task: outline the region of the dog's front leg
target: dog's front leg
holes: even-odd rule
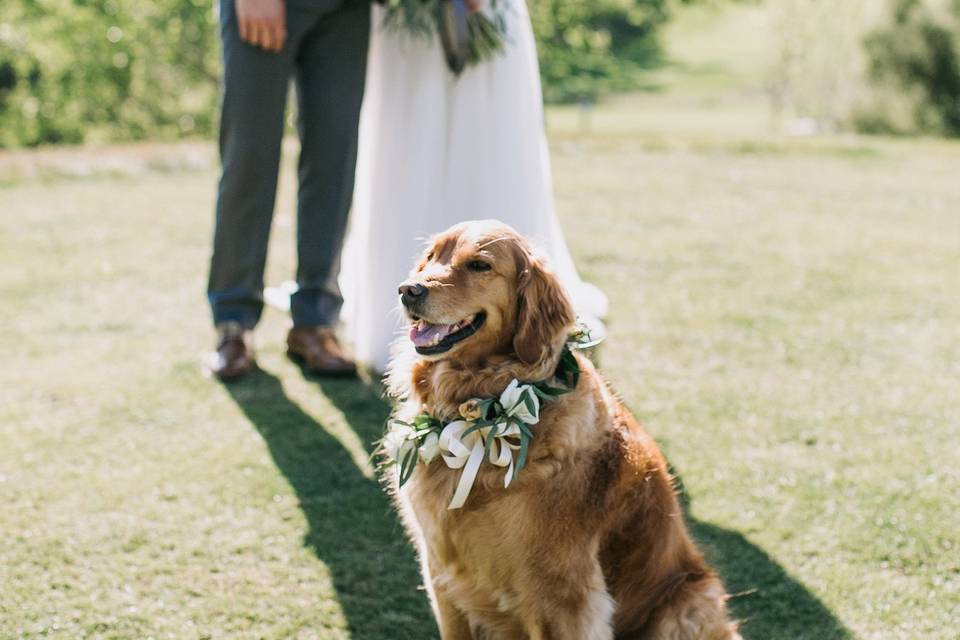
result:
[[[442,640],[474,640],[466,616],[439,590],[435,590],[436,612],[440,634]]]
[[[531,640],[563,640],[576,638],[578,640],[612,640],[614,636],[613,628],[614,602],[607,590],[599,563],[595,561],[591,574],[584,583],[566,585],[566,588],[545,590],[541,593],[550,593],[542,604],[548,605],[540,609],[532,620],[526,621],[527,632]]]

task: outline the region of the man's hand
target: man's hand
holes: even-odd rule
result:
[[[235,6],[238,19],[240,36],[242,40],[252,45],[260,47],[267,51],[276,53],[282,50],[286,37],[285,5],[284,0],[235,0]]]

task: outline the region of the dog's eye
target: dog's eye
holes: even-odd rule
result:
[[[467,263],[467,268],[472,271],[482,272],[484,271],[488,271],[491,269],[491,265],[489,263],[479,260],[475,260]]]

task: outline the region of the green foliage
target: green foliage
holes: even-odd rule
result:
[[[79,141],[92,138],[129,139],[176,136],[194,132],[211,132],[217,91],[216,28],[210,0],[153,0],[149,2],[122,2],[118,0],[5,0],[0,5],[0,147]]]
[[[210,0],[152,0],[148,2],[123,2],[119,0],[4,0],[0,5],[0,148],[98,140],[170,138],[191,134],[211,134],[216,120],[218,64],[217,27]],[[540,51],[544,95],[547,102],[563,102],[594,98],[603,93],[636,88],[639,72],[659,62],[660,54],[656,33],[668,16],[671,3],[684,0],[538,0],[529,4]]]
[[[960,0],[952,0],[948,3],[924,2],[920,0],[896,0],[893,6],[893,19],[890,25],[871,34],[865,43],[870,61],[871,78],[877,83],[901,91],[906,91],[911,98],[914,126],[920,131],[960,138]],[[879,114],[874,112],[861,117],[861,129],[895,129]]]
[[[657,30],[669,17],[670,0],[538,0],[528,3],[538,43],[544,97],[547,102],[568,102],[580,99],[593,99],[603,93],[637,88],[639,72],[657,64],[661,59]]]

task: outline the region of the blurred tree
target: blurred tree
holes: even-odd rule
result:
[[[218,59],[217,27],[210,0],[0,0],[0,147],[115,139],[171,138],[189,134],[210,135],[216,122]],[[656,31],[668,17],[671,5],[691,0],[532,0],[529,4],[539,46],[545,99],[554,102],[594,98],[603,93],[637,87],[639,72],[661,60]]]
[[[538,45],[544,96],[546,102],[562,102],[594,98],[603,93],[630,89],[638,86],[640,72],[661,63],[661,51],[657,37],[658,28],[668,19],[671,6],[686,0],[530,0],[529,6]]]
[[[210,133],[217,90],[216,28],[210,0],[152,0],[148,2],[123,2],[119,0],[4,0],[0,5],[0,147],[78,141],[94,138],[172,137],[190,132]]]
[[[847,0],[838,3],[833,0],[778,0],[765,3],[764,10],[774,50],[768,64],[765,86],[771,104],[774,127],[789,130],[802,120],[813,125],[814,131],[829,131],[843,128],[863,97],[863,75],[865,64],[862,41],[870,25],[876,21],[876,8],[871,6],[871,0]]]
[[[865,44],[870,61],[870,74],[875,82],[907,93],[913,104],[913,118],[916,129],[925,132],[960,137],[960,0],[947,0],[939,2],[924,2],[920,0],[895,0],[892,4],[892,22],[886,27],[876,30],[866,39]],[[897,128],[884,121],[883,114],[873,111],[871,120],[863,119],[861,125],[870,124],[875,128]]]

